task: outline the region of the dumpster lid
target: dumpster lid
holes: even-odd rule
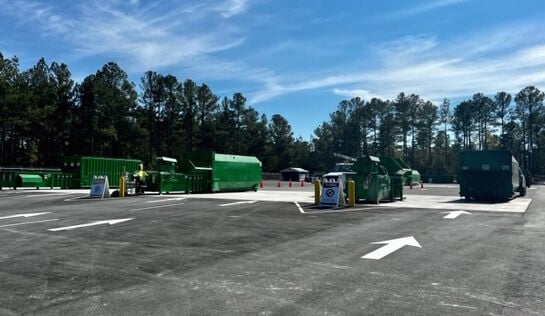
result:
[[[23,180],[40,181],[42,181],[43,180],[41,176],[40,175],[32,174],[18,174],[19,177]]]
[[[157,157],[157,160],[160,161],[170,162],[177,163],[177,160],[175,158],[165,157]]]

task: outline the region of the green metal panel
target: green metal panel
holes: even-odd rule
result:
[[[13,188],[16,186],[16,172],[14,171],[6,171],[2,170],[1,172],[0,170],[0,188],[4,187],[8,187]]]
[[[153,171],[149,171],[145,181],[146,181],[146,190],[148,191],[159,192],[159,194],[165,193],[176,192],[184,192],[189,193],[188,186],[187,176],[183,174],[179,173],[163,172]]]
[[[119,178],[126,173],[133,174],[137,169],[142,160],[128,159],[107,158],[101,157],[80,157],[75,156],[71,157],[66,157],[62,170],[67,173],[70,173],[74,175],[74,185],[81,188],[91,187],[93,176],[108,176],[109,187],[118,187],[119,183]]]
[[[469,198],[473,198],[483,200],[504,201],[512,198],[515,192],[519,190],[519,186],[520,176],[518,162],[514,159],[509,151],[468,151],[460,153],[460,195]]]

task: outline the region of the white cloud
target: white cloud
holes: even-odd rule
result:
[[[215,9],[223,16],[223,17],[228,18],[239,14],[243,12],[247,9],[247,0],[226,0]]]
[[[182,65],[196,67],[195,62],[204,59],[200,57],[231,49],[244,43],[245,37],[241,32],[218,19],[218,15],[227,18],[244,12],[248,6],[245,0],[227,0],[220,3],[204,3],[199,2],[182,5],[166,2],[161,5],[153,4],[142,8],[137,0],[104,2],[94,1],[71,5],[70,9],[77,13],[69,15],[65,9],[48,3],[36,1],[0,1],[1,5],[10,12],[3,12],[14,17],[41,35],[64,39],[66,46],[74,51],[78,57],[100,56],[122,58],[133,71],[143,71],[162,67]]]
[[[351,98],[358,97],[364,100],[368,101],[374,98],[380,98],[382,99],[384,97],[375,94],[368,90],[360,89],[340,89],[336,88],[332,91],[337,95],[338,95],[342,96],[346,98]]]
[[[435,1],[424,1],[424,3],[420,5],[405,8],[401,10],[392,12],[381,17],[383,19],[397,19],[420,14],[437,9],[444,7],[455,5],[469,1],[467,0],[439,0]],[[412,4],[413,2],[409,1],[404,3]]]

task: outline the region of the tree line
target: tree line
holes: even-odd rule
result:
[[[190,79],[180,82],[175,76],[149,71],[142,76],[138,87],[128,80],[126,72],[113,62],[107,63],[94,74],[88,75],[79,84],[74,81],[66,64],[54,62],[49,64],[42,58],[30,69],[20,72],[18,57],[6,58],[0,52],[0,166],[55,167],[61,165],[64,156],[79,155],[132,158],[141,159],[152,168],[156,157],[163,156],[179,158],[186,152],[198,150],[213,150],[220,153],[226,153],[257,156],[263,163],[263,170],[275,172],[292,164],[302,164],[302,160],[307,159],[309,144],[300,138],[295,139],[289,122],[280,114],[274,114],[270,119],[247,104],[247,99],[240,92],[228,97],[219,98],[205,83],[199,84]]]
[[[335,162],[334,152],[356,157],[363,155],[387,155],[400,157],[423,174],[456,174],[458,151],[502,148],[511,150],[524,168],[535,174],[543,174],[545,166],[545,115],[543,109],[544,93],[532,86],[523,89],[513,97],[505,92],[499,92],[491,98],[480,92],[452,107],[447,98],[439,106],[416,95],[401,93],[393,100],[372,99],[368,101],[357,98],[341,101],[328,120],[317,127],[310,141],[294,137],[290,124],[280,113],[269,118],[252,107],[241,92],[219,98],[206,83],[199,84],[190,79],[181,82],[174,76],[148,71],[141,78],[138,86],[129,80],[125,71],[112,61],[78,83],[73,80],[66,64],[54,62],[49,64],[42,58],[32,68],[20,71],[18,57],[6,58],[0,53],[0,166],[59,167],[65,155],[85,155],[141,159],[152,168],[156,157],[163,156],[181,158],[186,151],[213,150],[217,152],[257,156],[262,162],[264,172],[277,172],[292,165],[314,171],[329,171]]]
[[[543,105],[545,94],[533,86],[528,86],[512,97],[508,92],[500,91],[491,98],[480,92],[452,107],[449,99],[444,98],[439,106],[414,94],[407,95],[402,92],[393,100],[384,100],[374,98],[367,102],[357,97],[340,102],[336,111],[330,114],[330,120],[323,123],[315,130],[311,145],[314,153],[323,164],[319,168],[325,168],[333,163],[335,158],[329,153],[337,152],[356,157],[363,155],[386,156],[395,156],[401,158],[413,168],[425,175],[457,175],[458,155],[461,150],[490,150],[501,149],[510,150],[526,172],[530,174],[545,174],[545,113]]]

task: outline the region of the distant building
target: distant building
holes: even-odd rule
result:
[[[309,171],[301,168],[297,168],[291,167],[280,171],[281,177],[283,181],[290,181],[288,180],[300,182],[301,181],[305,181],[305,180],[309,175]]]

